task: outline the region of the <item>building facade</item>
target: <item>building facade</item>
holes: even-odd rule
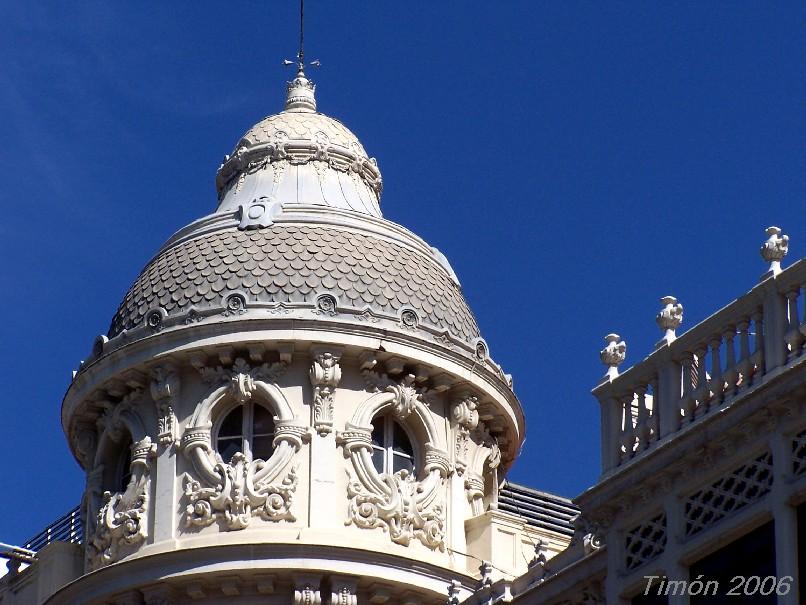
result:
[[[446,257],[414,234],[381,216],[381,174],[356,137],[340,122],[316,111],[314,90],[301,65],[289,86],[284,110],[259,122],[241,138],[217,172],[218,209],[177,231],[147,265],[114,314],[108,334],[95,338],[91,354],[76,372],[62,403],[62,426],[76,460],[86,472],[86,490],[80,507],[49,531],[63,541],[39,538],[11,555],[30,565],[6,576],[0,588],[0,603],[201,603],[236,602],[442,603],[448,586],[462,599],[473,593],[482,560],[488,579],[525,573],[538,542],[549,555],[566,548],[576,507],[564,499],[502,483],[524,440],[524,415],[509,378],[493,360]]]
[[[69,385],[62,407],[62,426],[76,460],[87,474],[81,505],[21,548],[7,548],[11,571],[0,580],[0,604],[37,603],[68,604],[260,603],[413,605],[510,602],[542,604],[716,603],[712,581],[725,593],[737,575],[746,578],[739,590],[754,602],[798,603],[799,533],[806,531],[806,421],[803,414],[806,262],[780,269],[788,240],[772,227],[761,252],[771,267],[754,288],[678,338],[683,305],[666,296],[657,320],[664,337],[646,359],[619,375],[627,345],[612,333],[601,356],[609,371],[594,391],[602,410],[602,477],[574,502],[505,481],[524,439],[525,417],[508,375],[494,362],[446,257],[402,226],[382,218],[380,170],[355,136],[341,122],[317,112],[314,88],[300,64],[282,112],[263,119],[245,134],[217,171],[218,209],[177,231],[145,267]]]

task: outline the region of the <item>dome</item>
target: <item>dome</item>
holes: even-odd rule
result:
[[[385,328],[404,329],[444,343],[456,342],[473,351],[480,337],[475,318],[465,302],[458,281],[445,256],[405,229],[382,218],[379,205],[381,178],[374,159],[370,158],[356,136],[339,121],[317,112],[312,83],[300,72],[289,85],[285,109],[258,122],[241,137],[232,156],[227,156],[216,176],[220,203],[216,211],[179,231],[146,267],[128,291],[110,324],[109,339],[125,333],[134,340],[148,333],[148,328],[183,327],[206,319],[250,312],[243,319],[281,317],[285,318],[359,320]]]
[[[245,309],[307,308],[309,314],[319,310],[321,296],[332,296],[336,306],[329,314],[346,311],[358,317],[363,313],[374,319],[385,317],[408,324],[413,317],[403,317],[403,311],[415,312],[414,323],[438,333],[447,332],[468,344],[479,336],[477,324],[462,295],[459,287],[437,258],[399,243],[377,236],[326,225],[296,224],[274,224],[267,228],[245,231],[232,227],[186,241],[163,250],[143,271],[126,295],[112,321],[109,337],[142,325],[149,313],[157,310],[167,318],[178,320],[218,313],[227,308],[229,296],[242,295]]]
[[[299,76],[290,84],[286,106],[281,113],[267,117],[254,126],[242,137],[231,155],[226,156],[217,174],[216,183],[220,203],[218,211],[231,211],[257,200],[269,203],[303,203],[355,211],[377,217],[381,216],[379,203],[382,186],[381,175],[374,158],[370,158],[356,136],[338,120],[316,112],[312,84],[305,78]],[[300,91],[311,93],[309,98],[301,95]]]

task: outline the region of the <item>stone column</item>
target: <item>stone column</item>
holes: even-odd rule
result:
[[[153,514],[153,528],[150,534],[152,542],[175,539],[176,526],[176,510],[178,494],[176,484],[176,420],[174,411],[180,388],[180,381],[176,368],[170,364],[154,367],[150,387],[150,392],[157,409],[158,424],[157,431],[157,453],[155,475],[152,479],[154,489]]]
[[[666,516],[666,546],[664,556],[666,577],[671,580],[689,580],[689,569],[681,563],[681,552],[680,545],[685,534],[685,525],[684,506],[682,501],[669,485],[670,489],[664,500],[664,509]],[[669,596],[669,605],[688,605],[690,601],[689,594]]]
[[[770,495],[774,520],[775,536],[776,574],[779,581],[786,576],[792,577],[791,589],[787,595],[778,595],[778,605],[795,605],[799,603],[798,556],[798,541],[797,510],[788,502],[787,493],[787,484],[790,477],[790,471],[792,462],[791,439],[776,432],[772,437],[770,445],[773,456],[773,467],[774,476],[772,490]]]

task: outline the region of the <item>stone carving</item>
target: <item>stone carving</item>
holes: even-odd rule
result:
[[[320,586],[322,577],[310,574],[302,574],[294,577],[294,596],[293,605],[322,605],[322,598]]]
[[[222,482],[214,487],[206,487],[186,473],[184,481],[184,493],[188,501],[186,508],[185,523],[187,527],[211,525],[218,517],[223,518],[229,530],[240,530],[248,526],[254,513],[269,521],[296,520],[290,510],[297,483],[296,469],[292,468],[280,485],[274,485],[265,481],[253,481],[255,460],[250,463],[242,453],[236,453],[229,464],[218,463],[215,468],[222,478]]]
[[[240,222],[238,228],[242,230],[269,227],[273,222],[274,218],[280,210],[280,205],[265,197],[259,197],[246,204],[239,205],[239,216]],[[239,184],[243,182],[245,176],[244,172],[239,180]]]
[[[332,431],[333,419],[333,410],[335,390],[341,378],[341,369],[339,365],[340,352],[329,350],[319,350],[314,352],[314,358],[309,373],[309,378],[314,389],[313,424],[314,428],[319,434],[324,436]]]
[[[284,373],[287,366],[286,362],[282,361],[271,363],[264,363],[258,366],[251,366],[243,357],[237,357],[229,368],[218,366],[214,368],[205,365],[201,365],[198,370],[203,380],[208,384],[213,385],[231,382],[235,385],[235,389],[239,400],[243,402],[251,398],[255,380],[259,380],[270,383],[276,382]]]
[[[775,274],[781,271],[781,262],[788,252],[788,245],[789,237],[786,235],[781,235],[782,230],[774,225],[766,229],[766,233],[769,237],[762,245],[760,249],[760,253],[763,259],[770,264],[769,271]]]
[[[246,311],[246,299],[244,295],[239,293],[235,293],[228,295],[225,299],[225,308],[222,314],[226,317],[244,314]]]
[[[95,569],[118,560],[122,545],[136,545],[142,543],[147,536],[147,516],[150,487],[149,459],[153,454],[155,449],[149,437],[145,438],[132,446],[131,479],[124,492],[120,493],[105,492],[103,496],[103,504],[98,512],[94,531],[88,542],[87,553],[90,567]]]
[[[388,489],[388,494],[379,494],[369,490],[361,481],[353,481],[348,484],[349,510],[348,525],[353,523],[358,527],[371,529],[381,527],[388,531],[393,542],[407,546],[414,537],[422,543],[432,549],[445,550],[444,539],[444,507],[440,502],[427,510],[416,502],[420,485],[413,476],[404,470],[393,475],[381,474],[382,480]]]
[[[467,458],[471,431],[479,425],[478,402],[477,397],[467,394],[454,403],[451,409],[451,419],[454,426],[455,438],[455,465],[458,473],[462,475],[465,471],[467,467]]]
[[[407,329],[411,330],[416,329],[419,323],[419,319],[415,311],[408,309],[404,309],[401,313],[400,318],[400,322],[401,326]]]
[[[330,605],[358,605],[357,586],[357,580],[353,578],[337,577],[332,577],[330,581],[331,587]]]
[[[622,364],[626,358],[626,353],[627,347],[625,343],[618,334],[612,333],[605,336],[606,346],[600,352],[600,358],[603,364],[608,367],[606,377],[612,379],[618,376],[618,366]]]
[[[337,302],[335,297],[329,294],[322,294],[316,298],[316,308],[312,311],[316,314],[334,316],[337,314]]]
[[[185,527],[207,526],[219,519],[227,530],[239,530],[247,527],[255,514],[268,521],[295,521],[291,508],[297,485],[296,467],[282,474],[308,435],[308,429],[295,418],[290,405],[274,381],[285,369],[286,361],[252,367],[242,358],[235,358],[230,369],[219,366],[214,369],[196,364],[203,378],[213,385],[212,393],[198,405],[182,436],[182,450],[193,463],[195,475],[187,473],[184,478],[184,496],[186,500]],[[220,405],[231,406],[233,400],[241,405],[255,398],[268,405],[275,415],[274,450],[268,460],[249,459],[242,453],[236,453],[227,464],[213,448],[211,431],[213,411]],[[262,360],[262,352],[256,348],[250,351],[250,358]]]
[[[174,402],[179,393],[180,383],[178,375],[174,367],[169,365],[154,367],[150,389],[152,398],[157,405],[158,417],[158,429],[157,440],[160,445],[167,446],[175,442],[176,438],[176,419],[174,411]]]
[[[388,370],[401,378],[397,381],[375,370],[378,361],[369,353],[362,358],[362,370],[370,391],[374,392],[357,410],[337,439],[352,462],[356,477],[348,483],[348,517],[346,524],[368,529],[381,528],[388,533],[393,542],[407,546],[415,538],[429,548],[444,551],[445,513],[443,502],[444,482],[451,467],[428,406],[423,399],[430,392],[426,385],[416,386],[417,369],[407,373],[404,360],[392,357],[386,361]],[[424,464],[420,474],[421,480],[404,469],[391,475],[376,472],[372,460],[372,419],[386,412],[390,412],[402,421],[419,424],[419,434],[428,435],[424,447]],[[427,377],[421,376],[423,383],[427,383]]]
[[[570,520],[575,530],[575,531],[569,547],[576,545],[581,545],[584,555],[588,555],[599,549],[604,545],[604,541],[601,535],[601,530],[598,524],[589,521],[580,514]]]
[[[656,317],[656,321],[661,330],[665,331],[664,337],[661,342],[671,343],[676,337],[675,330],[681,325],[683,318],[683,306],[677,302],[676,298],[672,296],[664,296],[659,300],[664,306]]]

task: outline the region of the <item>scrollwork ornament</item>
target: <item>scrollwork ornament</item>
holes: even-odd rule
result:
[[[339,365],[340,352],[328,350],[321,350],[316,352],[309,373],[309,377],[314,390],[313,421],[314,429],[322,436],[326,435],[332,431],[335,390],[341,379],[341,369]]]
[[[108,491],[104,492],[102,506],[98,512],[94,530],[88,541],[87,554],[91,569],[96,569],[118,560],[121,555],[121,548],[127,545],[134,546],[143,543],[147,535],[147,516],[149,503],[150,479],[148,458],[152,457],[154,450],[151,439],[147,437],[132,446],[132,477],[124,492],[115,493]]]
[[[426,509],[416,498],[419,485],[414,476],[405,471],[391,475],[381,475],[388,488],[389,496],[372,493],[359,481],[353,481],[348,484],[348,496],[350,500],[348,507],[348,518],[346,525],[352,524],[364,529],[382,528],[389,533],[391,540],[395,543],[408,546],[412,539],[416,539],[429,548],[445,551],[445,530],[444,507],[442,503],[436,503]]]
[[[210,385],[230,383],[235,384],[236,390],[246,397],[250,395],[254,380],[259,380],[270,383],[276,382],[286,370],[287,364],[282,361],[271,363],[266,363],[256,366],[252,366],[241,357],[237,357],[230,367],[219,366],[213,367],[203,366],[198,369],[203,380]]]
[[[180,386],[179,377],[174,367],[170,365],[154,367],[150,389],[152,398],[157,405],[158,417],[158,431],[157,440],[160,445],[167,446],[175,442],[176,438],[176,419],[174,411],[174,401],[178,397]]]
[[[468,394],[462,397],[453,404],[451,410],[451,415],[455,433],[455,458],[457,471],[462,474],[467,467],[467,460],[470,438],[470,432],[478,426],[479,422],[478,405],[478,401],[476,397]]]
[[[186,473],[184,480],[184,494],[188,502],[185,511],[185,527],[209,525],[221,518],[229,530],[240,530],[246,528],[255,514],[268,521],[297,520],[291,512],[291,507],[298,480],[295,468],[292,468],[279,485],[266,482],[254,482],[254,472],[263,461],[249,462],[242,453],[236,453],[230,464],[219,463],[214,469],[221,477],[221,483],[214,487],[206,487]]]

